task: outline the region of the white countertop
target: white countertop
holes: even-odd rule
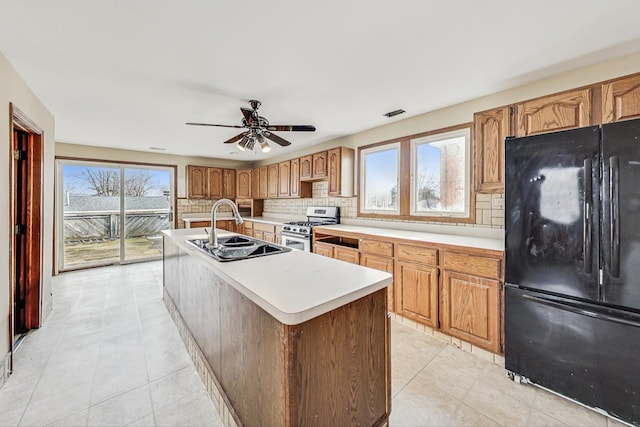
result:
[[[291,222],[298,219],[292,218],[286,219],[282,218],[260,217],[241,217],[246,221],[258,222],[277,225],[283,225],[284,223]],[[182,216],[182,221],[190,223],[193,222],[207,221],[211,222],[211,214],[189,214],[190,216],[186,217]],[[232,220],[235,218],[231,215],[217,215],[216,220]]]
[[[184,250],[201,259],[206,266],[214,271],[229,284],[282,323],[292,325],[302,323],[384,288],[393,282],[391,274],[306,252],[295,250],[280,254],[230,262],[219,262],[186,242],[186,240],[206,237],[204,228],[166,230],[162,232]],[[218,230],[218,237],[236,234]]]
[[[441,244],[461,246],[477,248],[500,251],[504,251],[504,239],[497,239],[482,237],[447,234],[387,228],[382,228],[343,224],[337,225],[315,227],[314,231],[319,232],[339,231],[372,235],[394,239],[394,238]]]

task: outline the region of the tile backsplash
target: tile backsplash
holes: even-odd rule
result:
[[[178,197],[176,210],[177,220],[177,228],[184,228],[183,218],[184,214],[196,214],[201,213],[205,216],[208,216],[211,212],[212,207],[216,200],[193,199],[179,198]],[[221,205],[218,212],[231,212],[231,208],[226,205]]]

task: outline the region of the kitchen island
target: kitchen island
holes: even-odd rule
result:
[[[391,283],[391,274],[295,250],[280,254],[224,263],[215,260],[189,244],[186,240],[206,237],[203,228],[164,231],[164,300],[225,425],[268,426],[386,425],[390,411],[389,321],[386,309],[386,286]],[[219,232],[220,238],[234,233]]]

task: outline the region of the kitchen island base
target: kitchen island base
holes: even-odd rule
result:
[[[165,237],[164,252],[164,301],[176,324],[198,371],[225,425],[304,426],[383,426],[388,424],[391,398],[390,394],[389,319],[386,314],[386,290],[382,289],[299,324],[289,325],[280,322],[232,286],[212,268]]]

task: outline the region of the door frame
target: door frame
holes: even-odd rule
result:
[[[40,326],[42,314],[43,252],[44,248],[43,241],[44,223],[43,218],[44,194],[43,190],[44,178],[44,130],[11,102],[9,106],[10,114],[9,174],[10,188],[10,216],[9,233],[11,237],[9,256],[10,304],[9,314],[10,318],[9,326],[10,340],[10,371],[13,371],[14,335],[15,328],[14,321],[14,300],[16,293],[16,244],[14,236],[16,219],[15,213],[18,195],[16,193],[17,174],[16,161],[14,154],[15,145],[14,134],[16,129],[28,133],[28,149],[27,168],[30,176],[27,182],[27,191],[28,217],[25,232],[27,236],[26,241],[27,265],[28,275],[36,278],[29,280],[25,292],[25,297],[27,308],[27,316],[26,325],[29,330]]]

